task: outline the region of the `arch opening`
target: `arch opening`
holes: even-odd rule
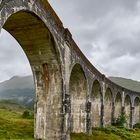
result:
[[[128,94],[125,98],[124,103],[124,109],[126,117],[126,124],[125,125],[126,127],[130,127],[130,123],[131,119],[130,121],[131,109],[131,100]]]
[[[34,111],[35,117],[35,121],[34,123],[35,127],[34,132],[35,138],[42,139],[51,139],[55,137],[56,139],[60,138],[61,126],[62,123],[61,118],[61,106],[62,102],[61,95],[62,85],[61,78],[62,80],[61,73],[61,68],[59,52],[57,48],[58,47],[55,42],[53,37],[49,30],[41,19],[36,15],[30,12],[26,11],[20,11],[10,16],[7,20],[3,27],[3,28],[11,34],[18,42],[20,44],[28,59],[33,73],[35,85],[36,94],[35,101],[35,107]]]
[[[0,117],[3,121],[0,122],[1,129],[7,131],[7,133],[5,136],[5,131],[0,132],[0,139],[16,139],[33,139],[34,131],[34,126],[33,122],[34,116],[34,112],[33,114],[34,108],[35,89],[34,85],[33,76],[29,62],[24,52],[21,48],[17,41],[6,31],[3,29],[1,30],[0,39],[0,63],[2,67],[1,66],[0,73]],[[13,129],[14,126],[17,129]],[[25,123],[27,127],[25,127]],[[11,122],[12,119],[12,124]]]
[[[140,100],[137,96],[134,101],[134,125],[138,123],[140,123]]]
[[[122,111],[122,97],[120,92],[118,92],[115,99],[115,114],[114,112],[115,116],[115,120],[116,119],[121,115]]]
[[[73,68],[70,77],[69,88],[69,92],[71,100],[71,132],[75,132],[78,133],[82,132],[86,132],[86,112],[85,110],[86,106],[87,86],[87,81],[84,72],[82,68],[79,64],[76,64]]]
[[[106,126],[111,125],[112,121],[112,93],[110,88],[107,88],[105,95],[104,102],[104,125]]]
[[[95,80],[92,87],[91,99],[92,103],[91,115],[91,119],[92,127],[100,127],[101,125],[101,111],[102,99],[101,88],[100,83],[96,80]]]

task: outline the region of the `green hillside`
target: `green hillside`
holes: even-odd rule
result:
[[[90,135],[81,133],[79,134],[71,134],[71,140],[140,140],[140,130],[138,129],[129,129],[121,128],[113,127],[110,127],[106,128],[94,128],[92,134]]]
[[[33,140],[33,132],[34,130],[33,117],[29,119],[25,118],[22,117],[23,112],[27,109],[13,102],[9,101],[1,101],[0,104],[0,140],[5,140],[9,139],[14,140]],[[30,114],[34,113],[32,111],[28,110],[30,113]]]
[[[15,76],[10,79],[1,83],[0,84],[0,100],[13,100],[22,105],[28,106],[33,108],[33,103],[35,95],[34,83],[33,78],[32,76],[27,76],[23,77],[19,76]]]
[[[119,77],[109,77],[110,80],[119,85],[131,90],[135,91],[140,92],[140,82],[129,79],[127,79]]]
[[[33,89],[34,87],[34,85],[33,76],[23,76],[25,77],[21,76],[16,76],[12,77],[12,78],[1,83],[0,84],[0,88],[1,92],[2,90],[13,89]]]
[[[17,103],[11,100],[0,100],[0,109],[6,109],[8,112],[8,110],[11,111],[23,112],[26,108],[25,106],[20,105]]]

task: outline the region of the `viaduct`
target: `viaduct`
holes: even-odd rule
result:
[[[82,53],[74,41],[71,34],[68,29],[64,28],[62,23],[50,5],[47,0],[0,0],[0,30],[3,28],[9,32],[19,43],[24,51],[30,63],[34,77],[36,91],[35,110],[34,137],[38,139],[49,140],[70,140],[70,132],[90,132],[93,127],[107,126],[114,122],[114,121],[123,110],[126,113],[127,119],[126,127],[134,127],[132,126],[140,121],[140,93],[129,90],[117,85],[108,79],[93,66]]]

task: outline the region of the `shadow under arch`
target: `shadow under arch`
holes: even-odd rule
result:
[[[100,127],[101,125],[101,113],[102,99],[101,86],[98,80],[95,80],[93,83],[92,87],[91,100],[92,103],[91,114],[92,117],[91,118],[92,127]]]
[[[13,14],[7,19],[2,28],[3,28],[11,34],[18,42],[21,46],[25,53],[29,61],[34,77],[36,93],[35,108],[35,127],[34,132],[35,138],[42,139],[52,139],[56,136],[56,139],[60,138],[61,132],[62,127],[61,129],[62,122],[61,117],[62,95],[62,83],[60,55],[58,49],[54,40],[54,38],[45,24],[37,15],[31,12],[23,10]]]
[[[126,122],[125,126],[128,127],[132,126],[131,125],[131,109],[132,105],[130,96],[128,95],[126,95],[124,101],[124,110],[126,117]]]
[[[134,114],[135,118],[134,116],[134,123],[133,121],[134,125],[138,123],[140,123],[140,98],[138,97],[136,97],[134,101]]]
[[[122,111],[122,96],[120,92],[119,91],[116,95],[115,102],[115,107],[114,105],[115,109],[114,114],[115,120],[121,115]]]
[[[71,100],[71,128],[71,132],[75,132],[79,133],[82,132],[86,132],[86,110],[85,112],[86,105],[85,107],[86,103],[87,89],[87,80],[85,76],[85,74],[80,64],[75,64],[71,72],[69,84],[69,92]]]
[[[112,92],[110,88],[107,88],[106,93],[105,91],[104,102],[104,125],[106,126],[111,125],[112,121]]]

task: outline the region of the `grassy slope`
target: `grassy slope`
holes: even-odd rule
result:
[[[129,79],[127,79],[119,77],[109,77],[109,79],[115,83],[116,83],[121,86],[122,86],[131,90],[140,92],[140,82]]]
[[[33,119],[23,119],[21,116],[25,108],[22,107],[15,103],[7,101],[1,101],[0,104],[0,140],[10,139],[13,140],[17,140],[15,139],[22,140],[33,140],[33,130],[34,128],[33,123]],[[82,134],[72,134],[71,136],[71,140],[140,140],[140,130],[128,129],[112,127],[108,127],[110,128],[94,128],[92,135]]]
[[[110,127],[108,128],[95,128],[93,131],[92,135],[82,134],[83,133],[79,134],[72,134],[71,136],[71,140],[140,140],[140,130],[138,129],[136,130],[132,129],[118,128],[114,127]]]
[[[8,103],[8,106],[3,103],[0,102],[0,107],[3,107],[0,110],[0,140],[8,139],[12,139],[13,140],[17,139],[24,140],[22,139],[29,140],[33,140],[33,130],[34,128],[33,123],[33,119],[24,119],[21,117],[22,113],[24,110],[24,108],[19,108],[21,107],[15,104],[12,104],[10,105],[15,107],[12,109],[12,107],[11,107],[9,112],[9,109],[6,107],[8,107],[10,103]]]

